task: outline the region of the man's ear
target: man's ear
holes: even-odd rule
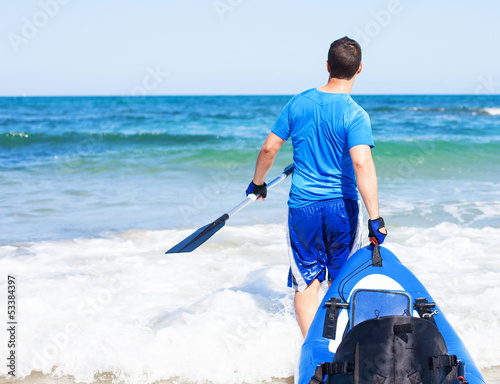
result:
[[[330,66],[328,61],[326,61],[326,65],[328,73],[330,73]]]
[[[357,70],[356,75],[360,74],[362,70],[363,66],[363,65],[364,64],[360,63],[358,71]]]

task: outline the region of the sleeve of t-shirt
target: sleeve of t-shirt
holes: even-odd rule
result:
[[[374,141],[372,135],[372,131],[370,121],[368,114],[364,110],[360,108],[352,113],[347,124],[347,143],[349,149],[357,145],[369,145],[370,147],[374,147]]]
[[[282,139],[286,141],[290,136],[290,132],[289,111],[289,107],[290,103],[288,103],[283,109],[278,118],[275,124],[272,127],[270,131]]]

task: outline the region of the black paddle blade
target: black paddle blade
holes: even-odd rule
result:
[[[173,247],[169,250],[165,252],[166,254],[173,253],[185,253],[193,251],[205,242],[224,226],[226,221],[230,217],[226,214],[225,214],[219,218],[215,221],[199,229],[182,241]]]

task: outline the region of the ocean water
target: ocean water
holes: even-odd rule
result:
[[[185,97],[82,97],[0,98],[0,311],[6,311],[7,274],[16,276],[18,297],[17,372],[19,382],[56,382],[191,383],[291,383],[302,339],[293,314],[293,293],[286,286],[288,266],[285,231],[288,179],[271,191],[265,202],[256,202],[232,217],[221,231],[193,253],[176,255],[163,253],[198,228],[210,222],[239,203],[252,176],[257,152],[289,96]],[[378,174],[381,211],[390,232],[385,244],[423,281],[465,343],[489,383],[500,383],[500,106],[500,96],[352,96],[370,114],[376,145],[373,152]],[[269,181],[291,162],[291,145],[286,143],[269,174]],[[0,333],[0,361],[8,360],[7,332]],[[5,363],[0,366],[0,382],[8,377]]]

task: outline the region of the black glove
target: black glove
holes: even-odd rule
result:
[[[384,221],[382,217],[377,218],[379,219],[372,220],[368,220],[368,224],[369,234],[368,236],[371,242],[377,244],[381,244],[384,242],[385,238],[387,235],[387,230],[385,234],[381,232],[380,233],[380,228],[385,227],[385,225]]]
[[[246,191],[246,197],[250,194],[259,195],[263,198],[265,199],[267,196],[267,191],[266,182],[262,185],[255,185],[252,181],[249,185]]]

